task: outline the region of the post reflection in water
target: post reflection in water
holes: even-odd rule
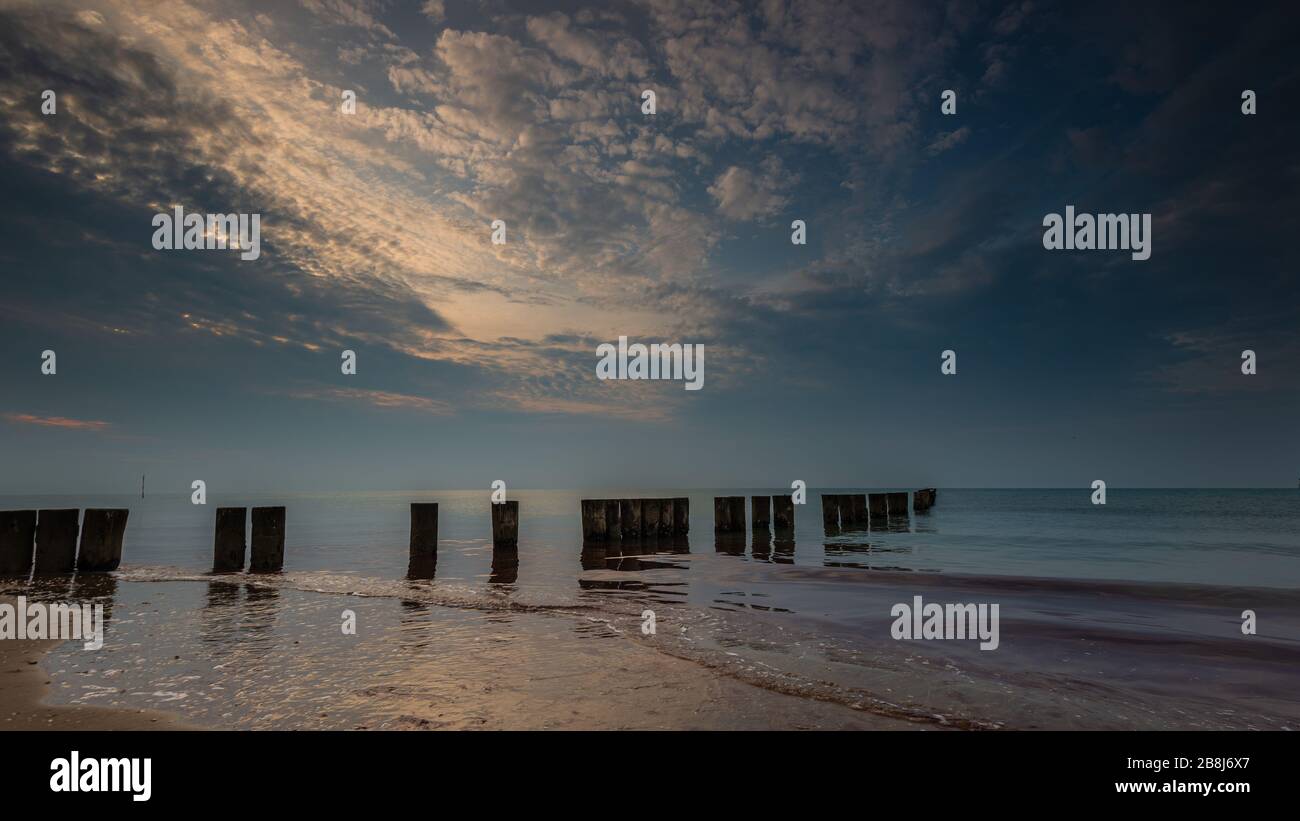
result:
[[[685,570],[689,566],[684,563],[653,558],[657,556],[685,555],[690,553],[689,534],[653,536],[601,541],[584,541],[580,561],[582,571],[613,571],[623,573],[634,573],[653,570]],[[666,593],[662,588],[684,586],[685,582],[668,582],[656,581],[652,585],[640,579],[593,579],[580,577],[578,581],[580,589],[597,591],[628,590],[642,591],[651,589]],[[671,590],[674,595],[682,595]]]
[[[281,592],[277,588],[234,581],[228,576],[220,579],[214,578],[208,582],[205,605],[199,616],[199,640],[205,643],[239,650],[257,656],[264,655],[273,649],[275,629],[281,604]]]
[[[432,612],[429,604],[404,598],[400,603],[399,624],[399,647],[403,650],[421,650],[429,646],[433,639],[433,623],[431,617]]]
[[[739,556],[743,556],[746,551],[746,541],[744,532],[715,532],[715,552]]]
[[[105,631],[107,631],[112,614],[113,605],[118,591],[118,580],[110,573],[87,573],[76,576],[71,591],[71,598],[79,601],[84,605],[102,604]]]
[[[265,644],[271,640],[280,607],[281,591],[276,588],[250,584],[244,584],[244,617],[242,626],[249,639],[257,646]]]
[[[238,633],[239,615],[237,606],[240,599],[240,586],[237,582],[212,580],[208,582],[205,605],[199,616],[199,639],[206,644],[229,645],[235,641]]]
[[[795,544],[792,532],[788,531],[777,532],[774,540],[773,549],[774,554],[771,560],[775,563],[786,564],[794,564]]]
[[[771,532],[766,528],[754,528],[752,535],[752,540],[751,553],[754,559],[760,561],[770,561],[772,541]]]

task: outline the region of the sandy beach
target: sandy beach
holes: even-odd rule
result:
[[[81,730],[104,731],[199,729],[187,725],[176,716],[156,711],[136,709],[115,709],[81,705],[53,706],[42,703],[50,690],[50,680],[41,664],[47,653],[61,642],[53,640],[7,640],[0,643],[0,728],[7,730]],[[16,599],[6,596],[0,600],[12,604]]]

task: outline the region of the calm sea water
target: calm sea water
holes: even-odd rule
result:
[[[832,705],[798,726],[836,726],[835,710],[937,725],[979,727],[1300,727],[1300,490],[1109,490],[1106,506],[1091,505],[1089,490],[940,490],[936,508],[882,530],[826,534],[816,491],[797,509],[793,539],[714,540],[712,497],[780,493],[782,489],[703,490],[521,491],[518,563],[492,555],[487,490],[218,498],[199,508],[186,495],[139,498],[0,497],[2,507],[130,507],[123,568],[109,577],[0,584],[5,591],[40,597],[96,597],[112,606],[108,642],[97,654],[64,644],[49,660],[59,701],[171,709],[213,726],[702,726],[748,725],[707,688],[694,697],[685,681],[677,687],[678,711],[644,722],[645,676],[674,675],[683,660],[704,676],[777,694],[792,704]],[[689,539],[582,552],[579,499],[689,495],[692,513]],[[212,526],[216,506],[282,504],[287,507],[285,573],[269,576],[211,576]],[[891,608],[920,594],[929,603],[999,603],[1001,644],[994,652],[965,641],[905,642],[890,638]],[[405,580],[410,501],[440,502],[440,556],[434,580]],[[345,637],[338,627],[343,608],[358,615],[358,635]],[[601,700],[577,696],[575,675],[606,694]],[[1258,633],[1242,634],[1242,611],[1257,612]],[[647,608],[657,615],[654,636],[640,630]]]

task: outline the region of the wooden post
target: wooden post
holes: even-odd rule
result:
[[[731,508],[727,497],[714,497],[714,512],[715,532],[731,532],[731,527],[730,514]]]
[[[879,493],[873,493],[868,495],[868,507],[870,519],[873,524],[878,521],[883,523],[887,516],[887,494]]]
[[[48,575],[70,573],[74,571],[79,527],[80,509],[39,510],[35,538],[34,571],[36,575]]]
[[[821,500],[824,525],[828,527],[838,527],[840,510],[839,499],[838,495],[822,493]]]
[[[660,499],[660,513],[659,536],[662,538],[670,538],[674,532],[675,510],[675,498]]]
[[[932,488],[914,490],[913,497],[913,508],[915,512],[919,512],[928,511],[933,505],[936,499],[937,490]]]
[[[855,520],[853,512],[852,501],[851,495],[845,494],[840,494],[836,496],[839,505],[840,521],[841,526],[846,528],[855,524]]]
[[[908,492],[895,492],[887,494],[888,512],[889,516],[897,516],[908,517]]]
[[[715,497],[715,532],[731,532],[744,533],[746,528],[745,507],[745,496],[732,496],[730,497]]]
[[[689,534],[689,498],[685,497],[678,497],[673,499],[673,534],[676,536],[683,536]]]
[[[284,559],[285,519],[285,506],[270,506],[268,507],[254,507],[251,514],[252,530],[249,572],[277,572],[282,570]]]
[[[642,537],[642,501],[638,499],[625,499],[620,501],[620,525],[623,538],[628,539],[636,539]]]
[[[795,522],[793,496],[788,494],[773,496],[771,500],[773,512],[773,523],[776,530],[781,531],[792,530]]]
[[[846,500],[850,509],[851,520],[854,524],[863,525],[867,525],[869,520],[866,494],[852,494],[842,498],[842,513],[844,503]]]
[[[519,562],[517,546],[509,545],[494,546],[491,563],[491,573],[489,577],[489,584],[512,584],[517,583]],[[517,504],[517,502],[509,502],[505,504]],[[499,506],[494,504],[494,509]]]
[[[765,530],[769,529],[771,522],[771,502],[772,500],[770,496],[752,496],[751,501],[752,519],[751,521],[753,530]]]
[[[507,501],[491,505],[492,533],[494,547],[513,548],[517,547],[518,541],[518,501]]]
[[[216,510],[215,523],[213,573],[242,571],[246,560],[246,529],[247,507],[221,507]]]
[[[437,560],[438,532],[439,508],[438,503],[410,503],[409,557],[413,560],[417,558]]]
[[[123,537],[129,514],[128,509],[85,509],[81,530],[77,569],[84,572],[106,572],[118,569],[121,559]]]
[[[582,518],[582,529],[584,541],[601,542],[606,540],[606,534],[605,505],[603,500],[581,500]]]
[[[28,576],[32,568],[37,517],[37,511],[33,510],[0,511],[0,576]]]
[[[604,500],[605,510],[606,534],[607,539],[612,540],[620,540],[622,537],[621,520],[621,508],[619,500]]]
[[[730,518],[734,532],[745,534],[747,521],[746,514],[746,503],[744,495],[728,497],[731,509],[730,514]]]
[[[662,516],[662,507],[660,499],[642,499],[642,539],[657,539],[660,531],[660,524]]]

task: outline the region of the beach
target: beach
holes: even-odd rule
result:
[[[122,708],[103,708],[85,705],[50,705],[44,701],[50,690],[50,681],[42,665],[47,653],[61,642],[55,640],[11,640],[0,642],[0,727],[6,730],[81,730],[100,731],[196,729],[188,726],[175,715],[153,710]],[[13,603],[13,597],[0,597],[0,601]]]

